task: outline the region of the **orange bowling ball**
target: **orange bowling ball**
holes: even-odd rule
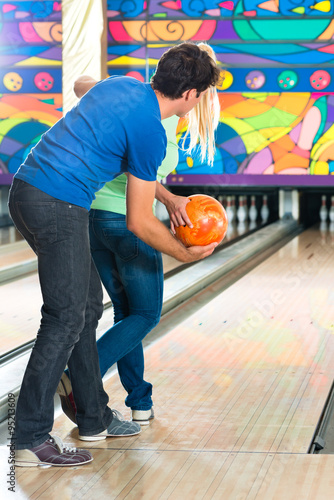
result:
[[[228,223],[226,212],[222,205],[214,198],[210,196],[197,194],[189,196],[190,201],[186,206],[186,211],[194,227],[180,226],[175,228],[177,239],[183,243],[187,247],[197,245],[203,246],[215,242],[220,243],[223,239],[227,231]]]

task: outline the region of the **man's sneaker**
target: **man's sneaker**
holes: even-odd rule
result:
[[[77,413],[76,407],[73,396],[71,382],[68,376],[64,372],[59,383],[56,392],[58,395],[59,393],[62,409],[65,414],[70,420],[76,424],[76,411]]]
[[[121,413],[116,410],[111,410],[113,414],[113,418],[112,421],[106,430],[100,433],[93,435],[87,436],[83,436],[79,434],[79,439],[85,441],[96,441],[105,439],[108,437],[124,437],[136,435],[140,433],[141,431],[140,425],[137,423],[129,421],[125,421]]]
[[[52,466],[58,466],[65,467],[82,465],[90,462],[94,459],[88,450],[80,449],[69,447],[63,444],[60,438],[55,436],[50,438],[38,446],[30,449],[16,450],[15,455],[15,465],[21,467]]]
[[[154,412],[152,407],[150,410],[132,410],[132,421],[137,423],[141,425],[149,425],[149,420],[155,419],[154,418]]]

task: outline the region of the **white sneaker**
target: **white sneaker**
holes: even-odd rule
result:
[[[132,410],[132,421],[137,423],[141,425],[149,425],[149,420],[151,420],[154,418],[154,414],[153,407],[149,410]]]

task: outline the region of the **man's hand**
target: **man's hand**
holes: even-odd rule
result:
[[[212,254],[217,245],[217,243],[211,243],[211,244],[204,246],[194,246],[187,248],[188,256],[188,260],[184,260],[184,262],[192,262],[200,260]]]

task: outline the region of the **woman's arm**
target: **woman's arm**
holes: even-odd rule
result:
[[[175,227],[183,225],[188,225],[189,227],[193,227],[191,222],[186,211],[186,205],[190,202],[189,198],[182,196],[175,195],[162,186],[157,180],[156,182],[156,190],[155,195],[156,199],[165,205],[169,215],[171,224],[171,229],[174,234],[175,232]]]

